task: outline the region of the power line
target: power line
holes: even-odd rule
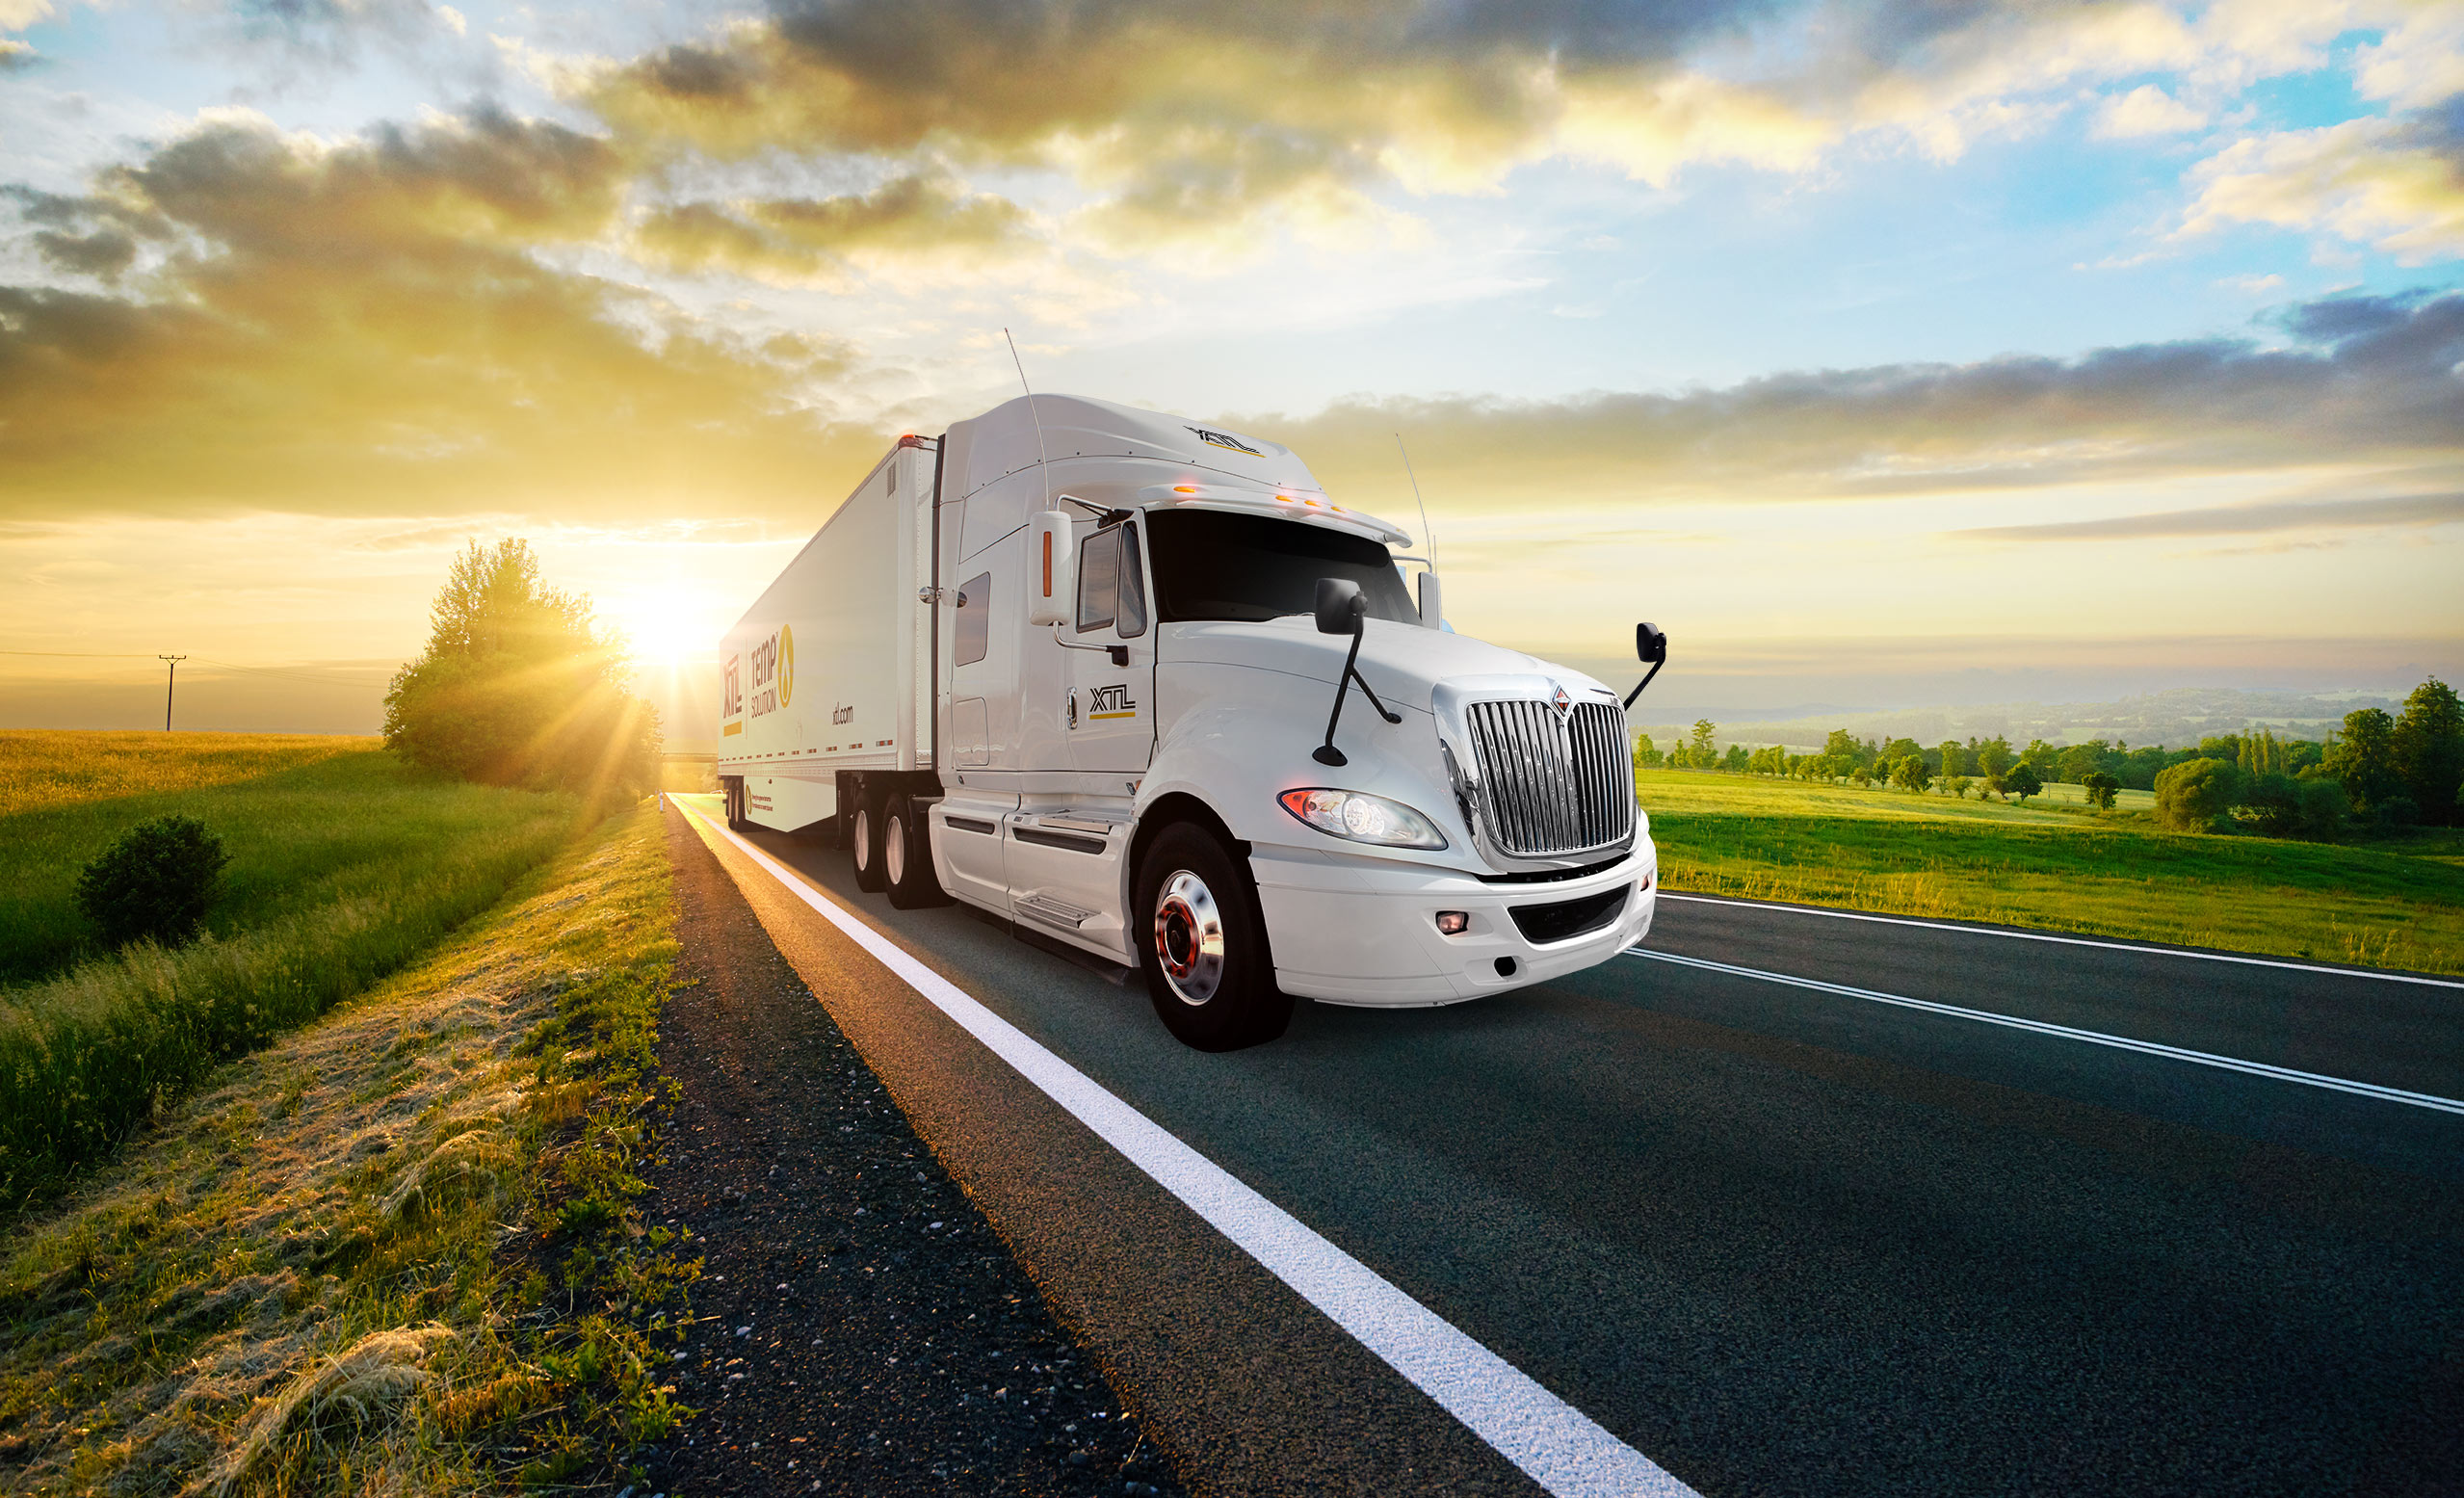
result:
[[[144,653],[68,652],[47,651],[0,650],[0,655],[64,658],[133,659],[161,658]]]

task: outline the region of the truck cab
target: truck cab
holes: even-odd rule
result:
[[[1408,586],[1395,550],[1408,536],[1327,493],[1292,451],[1268,439],[1084,398],[1036,395],[953,425],[938,445],[911,606],[931,613],[915,650],[931,658],[929,699],[913,704],[918,746],[904,771],[838,774],[833,820],[864,871],[902,904],[960,899],[1052,939],[1143,970],[1158,1016],[1188,1044],[1224,1050],[1279,1035],[1297,996],[1348,1005],[1428,1007],[1492,995],[1604,961],[1648,932],[1656,895],[1656,854],[1636,799],[1623,706],[1613,690],[1586,674],[1451,631],[1431,574]],[[824,670],[805,643],[804,675]]]

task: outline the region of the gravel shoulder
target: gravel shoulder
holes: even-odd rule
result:
[[[662,1015],[660,1063],[679,1090],[642,1207],[645,1221],[684,1230],[704,1263],[674,1374],[677,1401],[701,1411],[644,1460],[651,1488],[675,1493],[1180,1494],[1183,1486],[1093,1360],[1053,1315],[997,1233],[942,1168],[773,941],[733,882],[680,813],[669,811],[667,835],[674,871],[679,986]]]

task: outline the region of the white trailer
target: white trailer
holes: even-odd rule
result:
[[[1296,995],[1350,1005],[1433,1006],[1501,992],[1602,962],[1648,932],[1656,899],[1656,853],[1635,797],[1623,703],[1589,676],[1455,633],[1443,624],[1437,577],[1424,570],[1415,603],[1393,550],[1410,538],[1330,496],[1286,447],[1095,400],[1040,395],[1009,402],[932,438],[904,437],[724,639],[719,771],[731,824],[830,836],[851,850],[859,885],[904,907],[961,899],[1057,941],[1143,968],[1158,1016],[1189,1044],[1221,1050],[1280,1035]],[[1665,641],[1644,624],[1638,652],[1657,670]]]

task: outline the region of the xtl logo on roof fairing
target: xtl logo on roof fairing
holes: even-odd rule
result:
[[[1260,451],[1250,446],[1238,436],[1206,429],[1189,427],[1191,431],[1202,441],[1208,444],[1256,457],[1264,457]]]

